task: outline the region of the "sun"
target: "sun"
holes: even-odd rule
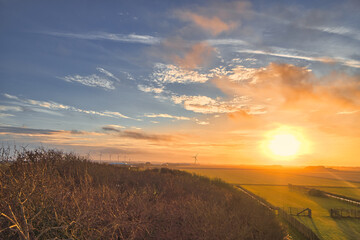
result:
[[[305,136],[305,132],[301,127],[287,126],[279,126],[279,127],[269,131],[265,133],[265,138],[261,141],[260,145],[264,153],[268,157],[278,160],[295,160],[298,156],[310,154],[310,147],[311,143]]]
[[[290,133],[278,133],[274,135],[273,135],[271,139],[269,140],[268,145],[269,150],[275,155],[283,157],[288,157],[296,155],[299,151],[301,146],[301,141],[294,135]]]

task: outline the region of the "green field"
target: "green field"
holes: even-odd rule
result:
[[[327,192],[336,194],[345,196],[356,199],[360,200],[360,188],[356,188],[338,187],[330,187],[332,188],[326,187],[318,187],[319,190],[325,191]]]
[[[307,176],[299,174],[297,171],[277,170],[269,169],[255,169],[223,168],[219,169],[213,168],[183,168],[182,170],[201,175],[207,176],[213,178],[220,178],[227,182],[237,184],[257,184],[280,185],[284,185],[293,184],[298,185],[321,186],[330,186],[345,187],[349,187],[349,185],[356,187],[360,187],[360,183],[333,179],[314,176]]]
[[[312,219],[305,217],[298,217],[298,219],[312,229],[317,235],[323,239],[360,239],[360,220],[354,219],[339,219],[335,220],[329,216],[329,208],[356,208],[353,206],[334,199],[309,196],[306,192],[290,190],[287,186],[267,186],[245,185],[243,187],[259,196],[264,198],[273,205],[286,209],[289,207],[308,208],[312,209]]]
[[[322,174],[313,173],[306,175],[301,172],[290,170],[291,171],[268,169],[240,169],[236,168],[232,169],[220,168],[222,169],[208,168],[196,168],[183,169],[183,170],[213,178],[218,178],[231,183],[238,184],[257,195],[265,199],[273,205],[286,209],[289,207],[306,208],[312,209],[312,219],[304,216],[296,218],[310,228],[322,239],[328,240],[337,239],[360,239],[360,219],[334,219],[330,217],[329,209],[334,208],[357,208],[354,206],[334,199],[310,196],[304,191],[289,190],[287,184],[304,185],[313,186],[318,189],[347,196],[354,198],[359,198],[360,194],[360,183],[349,181],[351,178],[346,181],[342,180],[322,177]],[[351,189],[349,186],[356,187]]]

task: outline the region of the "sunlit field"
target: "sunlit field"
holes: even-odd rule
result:
[[[331,218],[329,212],[331,208],[352,209],[360,210],[360,208],[335,199],[321,197],[311,196],[306,192],[302,191],[290,190],[287,184],[305,185],[328,192],[350,197],[354,199],[360,199],[360,183],[355,181],[337,180],[341,179],[358,180],[357,176],[355,172],[335,171],[325,173],[321,172],[298,169],[266,169],[258,167],[251,169],[231,168],[233,169],[223,168],[203,168],[199,167],[187,168],[184,170],[194,173],[215,178],[220,178],[228,182],[239,185],[259,196],[263,198],[275,206],[282,208],[286,210],[290,207],[302,209],[309,208],[312,210],[312,219],[305,216],[295,217],[301,222],[313,230],[313,232],[322,239],[330,240],[335,239],[358,239],[360,235],[360,219],[337,219]]]
[[[303,172],[305,171],[282,169],[277,170],[275,169],[269,169],[255,168],[251,169],[251,167],[242,169],[243,168],[223,168],[219,169],[215,168],[208,168],[206,167],[202,168],[201,166],[194,168],[181,168],[186,171],[214,178],[216,177],[233,184],[258,184],[281,185],[294,184],[298,185],[319,186],[327,186],[350,187],[360,187],[360,183],[344,180],[338,180],[334,177],[335,178],[321,177],[323,174]],[[348,179],[352,177],[353,173],[349,173]],[[346,176],[347,172],[342,172],[342,176]]]
[[[332,193],[349,197],[351,198],[360,199],[360,188],[342,187],[333,187],[329,188],[325,187],[318,187],[318,189],[331,193]]]
[[[334,199],[310,196],[306,193],[298,191],[292,191],[286,186],[264,186],[244,185],[243,187],[264,198],[273,205],[286,209],[289,207],[304,208],[310,208],[312,211],[312,219],[305,216],[298,217],[296,218],[311,228],[317,235],[323,239],[331,240],[336,239],[357,239],[360,235],[360,219],[334,219],[329,216],[329,208],[352,208],[360,209],[353,206]]]

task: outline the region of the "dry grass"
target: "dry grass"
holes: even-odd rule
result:
[[[6,150],[2,148],[0,170],[0,212],[0,239],[283,239],[284,232],[272,213],[268,211],[231,186],[219,180],[213,180],[176,170],[160,169],[141,171],[90,162],[71,154],[65,154],[59,151],[49,150],[22,151],[10,157]]]

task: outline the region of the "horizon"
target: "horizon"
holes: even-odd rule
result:
[[[192,163],[197,155],[199,164],[299,167],[303,166],[360,167],[360,27],[359,2],[353,0],[320,2],[294,0],[290,1],[164,1],[110,1],[105,3],[89,1],[70,2],[56,1],[4,1],[0,2],[0,114],[0,144],[7,145],[53,148],[101,159],[130,159],[135,162]]]

